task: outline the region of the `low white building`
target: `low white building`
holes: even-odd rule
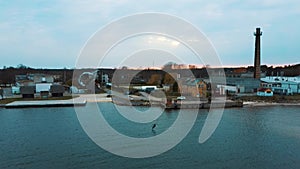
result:
[[[20,87],[18,86],[12,86],[12,89],[11,87],[12,94],[20,94]]]
[[[36,93],[45,92],[49,92],[51,87],[52,83],[37,83],[36,86]]]
[[[133,86],[134,89],[145,91],[148,90],[157,90],[157,86]]]
[[[280,94],[291,95],[295,93],[300,93],[300,76],[294,77],[286,77],[270,76],[266,76],[268,77],[261,78],[261,86],[267,88],[271,88],[274,94]]]
[[[260,88],[259,90],[258,88],[257,95],[258,96],[273,96],[273,91],[271,89],[265,88]]]
[[[217,85],[217,88],[220,95],[226,95],[228,93],[234,94],[239,93],[238,91],[238,87],[236,86],[222,85]]]

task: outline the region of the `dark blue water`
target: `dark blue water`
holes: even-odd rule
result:
[[[221,121],[217,129],[210,139],[202,144],[198,144],[198,138],[207,115],[207,110],[200,111],[195,124],[191,131],[183,141],[171,150],[158,156],[144,159],[133,159],[116,156],[98,147],[94,142],[90,140],[81,127],[77,118],[74,108],[38,108],[16,109],[0,109],[0,169],[13,168],[98,168],[100,169],[109,168],[126,168],[135,169],[148,168],[155,169],[160,168],[165,169],[170,168],[174,169],[189,168],[226,168],[230,169],[235,168],[300,168],[300,107],[292,106],[287,107],[281,106],[265,107],[230,109],[225,110]],[[149,137],[153,135],[148,124],[137,126],[123,119],[120,115],[115,112],[112,103],[100,103],[99,105],[112,126],[122,133],[136,137]],[[161,133],[171,125],[177,117],[178,112],[172,111],[167,113],[163,113],[158,121],[157,134]]]

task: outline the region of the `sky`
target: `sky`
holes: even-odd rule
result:
[[[111,23],[123,17],[146,12],[154,12],[167,14],[181,18],[198,28],[207,38],[215,49],[223,66],[244,66],[253,65],[254,59],[254,38],[253,33],[256,27],[261,27],[263,34],[261,38],[262,42],[261,63],[268,65],[288,65],[300,63],[300,49],[299,45],[300,33],[300,0],[228,0],[224,1],[210,0],[153,0],[149,1],[133,0],[51,0],[33,0],[29,1],[21,0],[0,1],[0,67],[16,66],[20,64],[36,68],[74,68],[83,49],[91,37]],[[161,43],[163,38],[164,43],[179,46],[180,42],[164,37],[145,35],[142,37],[129,39],[109,53],[100,65],[102,67],[121,67],[126,56],[121,56],[126,48],[128,53],[132,53],[132,57],[149,59],[153,55],[153,60],[142,60],[143,64],[134,59],[134,61],[124,62],[125,66],[136,61],[135,66],[163,66],[169,59],[161,60],[157,59],[163,57],[168,58],[173,49],[166,47],[165,51],[162,46],[159,51],[153,46],[136,51],[131,46],[139,45],[147,38],[149,44],[149,39],[155,38],[161,41],[151,41],[151,43]],[[205,63],[190,59],[186,59],[184,63],[200,65]],[[180,54],[190,57],[190,52],[185,53],[183,49]],[[116,52],[115,56],[109,56]]]

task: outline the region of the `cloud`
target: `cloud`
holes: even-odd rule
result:
[[[296,0],[253,0],[241,1],[233,0],[221,1],[213,0],[209,1],[189,0],[158,1],[158,0],[149,1],[131,0],[88,0],[84,1],[78,0],[56,0],[52,1],[31,2],[27,1],[0,1],[0,57],[5,59],[0,66],[7,65],[16,65],[20,62],[30,65],[45,67],[50,65],[62,67],[73,67],[74,63],[79,52],[83,45],[94,32],[114,20],[127,15],[144,12],[159,12],[168,13],[183,18],[192,23],[203,31],[217,48],[222,59],[227,64],[252,64],[253,37],[252,33],[257,26],[261,26],[264,32],[263,39],[265,58],[270,59],[276,52],[281,54],[273,59],[275,63],[278,59],[278,64],[282,62],[281,58],[285,57],[290,58],[290,62],[296,62],[297,57],[294,56],[300,52],[297,46],[300,37],[298,29],[300,25],[299,19],[300,13],[300,2]],[[56,63],[54,62],[62,57],[68,61]],[[281,46],[285,52],[280,52],[278,46]],[[250,58],[236,59],[242,56]],[[270,47],[277,47],[276,50]]]

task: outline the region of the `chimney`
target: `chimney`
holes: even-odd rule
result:
[[[256,32],[254,33],[255,39],[255,52],[254,67],[255,71],[254,69],[254,78],[256,79],[260,79],[260,53],[261,53],[260,50],[260,36],[262,35],[262,31],[261,33],[260,28],[256,28]]]

